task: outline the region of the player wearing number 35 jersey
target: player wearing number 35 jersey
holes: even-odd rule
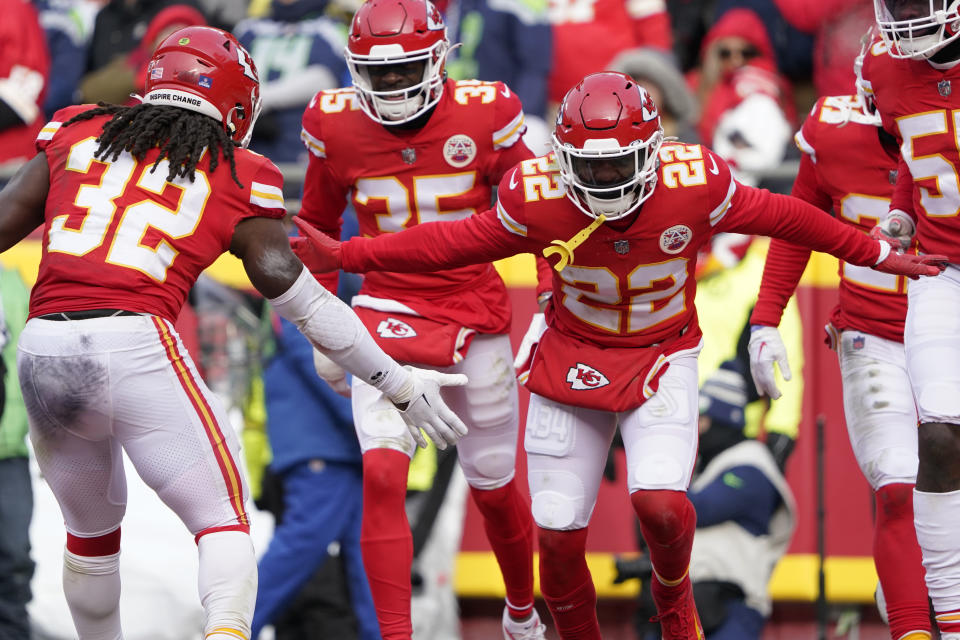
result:
[[[840,262],[839,301],[827,324],[828,344],[837,351],[843,382],[844,411],[851,445],[863,473],[876,495],[873,555],[883,591],[892,640],[923,640],[931,637],[928,603],[920,551],[916,538],[912,505],[918,463],[916,409],[910,387],[903,344],[904,321],[907,311],[907,279]],[[795,138],[803,155],[792,193],[866,233],[888,214],[899,156],[895,138],[883,130],[871,96],[861,91],[858,95],[821,97]],[[763,279],[751,322],[753,326],[750,343],[751,365],[759,390],[775,397],[779,393],[773,381],[773,364],[778,354],[785,354],[777,327],[810,257],[810,248],[775,239],[767,256]],[[863,87],[862,54],[857,58],[858,87]]]
[[[341,218],[349,200],[356,212],[361,236],[375,237],[429,222],[467,219],[490,207],[492,188],[512,165],[533,155],[523,142],[524,117],[519,99],[504,83],[446,80],[444,65],[449,46],[440,12],[428,0],[369,0],[355,13],[345,54],[353,79],[353,87],[317,93],[304,113],[302,138],[310,153],[300,217],[328,235],[339,239]],[[529,505],[513,481],[519,424],[516,382],[511,369],[513,358],[508,336],[511,314],[505,285],[490,263],[424,273],[377,272],[366,277],[352,305],[382,348],[398,360],[468,374],[468,385],[445,396],[470,429],[458,445],[457,454],[505,582],[504,637],[509,640],[542,639],[543,628],[533,607],[532,522]],[[380,392],[354,377],[351,391],[355,423],[364,461],[364,509],[360,544],[384,640],[408,640],[411,635],[411,534],[404,509],[407,469],[416,444],[399,422],[382,419]],[[318,358],[318,373],[333,384],[343,374]],[[320,280],[335,290],[336,275],[319,274]]]
[[[466,220],[418,227],[394,235],[337,244],[318,234],[298,250],[313,270],[341,266],[350,271],[393,269],[428,270],[482,262],[522,252],[542,253],[554,264],[553,294],[546,312],[547,327],[534,353],[526,384],[532,392],[525,437],[534,520],[538,524],[541,588],[562,639],[599,640],[595,590],[584,558],[587,528],[597,495],[608,447],[618,425],[626,448],[629,490],[655,569],[653,591],[665,640],[703,638],[687,573],[695,523],[694,510],[685,493],[697,450],[697,358],[701,336],[694,304],[696,255],[715,233],[727,231],[787,238],[843,257],[851,263],[916,274],[939,273],[915,256],[897,256],[883,244],[837,222],[805,202],[737,184],[725,162],[703,146],[664,142],[658,109],[647,92],[622,73],[591,74],[565,96],[556,123],[553,154],[520,163],[501,181],[496,208]]]
[[[58,112],[37,138],[37,153],[0,193],[0,252],[9,248],[42,224],[43,252],[27,321],[18,345],[18,368],[36,459],[62,510],[67,531],[63,578],[64,591],[80,640],[121,639],[119,558],[121,522],[127,505],[122,454],[125,450],[140,476],[174,510],[197,541],[199,552],[199,591],[206,615],[202,636],[208,640],[248,640],[257,584],[256,567],[245,506],[248,490],[237,460],[238,440],[218,399],[207,389],[173,327],[187,293],[203,269],[228,250],[241,258],[253,285],[331,359],[378,388],[402,408],[413,430],[450,432],[452,441],[466,429],[441,401],[438,386],[466,381],[403,368],[379,349],[351,310],[319,285],[290,250],[281,219],[284,214],[281,175],[269,160],[244,149],[259,111],[259,82],[252,61],[233,36],[213,28],[191,27],[173,33],[159,45],[150,62],[146,96],[137,107],[78,105]]]

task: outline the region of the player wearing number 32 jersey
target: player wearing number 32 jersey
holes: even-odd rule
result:
[[[238,440],[219,401],[204,384],[172,325],[199,273],[227,250],[241,258],[253,285],[331,359],[376,386],[401,408],[412,429],[462,434],[465,429],[439,398],[439,385],[466,381],[403,368],[379,349],[351,310],[320,286],[291,251],[280,219],[284,214],[281,174],[269,160],[245,149],[259,110],[259,83],[253,61],[232,35],[213,28],[192,27],[173,33],[159,45],[150,62],[146,96],[136,107],[80,105],[59,111],[37,137],[37,153],[0,193],[0,252],[43,225],[43,252],[26,325],[18,343],[18,368],[36,459],[62,510],[67,531],[63,578],[64,591],[80,640],[121,638],[119,561],[120,527],[127,503],[122,451],[126,452],[142,479],[180,516],[199,548],[199,591],[206,615],[202,636],[208,640],[248,639],[258,579],[245,506],[249,491],[237,461]]]
[[[392,269],[429,270],[483,262],[522,252],[544,253],[553,263],[553,296],[546,311],[547,326],[534,353],[525,385],[532,391],[525,436],[533,514],[539,534],[541,588],[561,638],[599,640],[595,592],[584,556],[587,530],[609,446],[618,425],[626,448],[629,490],[656,571],[653,589],[664,639],[703,638],[687,571],[696,518],[685,493],[697,450],[697,355],[702,338],[694,305],[696,255],[715,232],[733,232],[781,237],[836,254],[851,263],[917,275],[940,272],[915,256],[894,255],[888,246],[836,221],[805,202],[737,184],[725,162],[703,146],[664,142],[659,115],[650,95],[625,75],[609,72],[590,75],[568,93],[561,106],[554,135],[554,154],[522,162],[500,182],[497,207],[465,220],[417,227],[391,236],[353,239],[340,245],[316,233],[300,252],[313,270],[341,266],[350,272]]]
[[[354,17],[345,54],[354,81],[351,88],[318,92],[304,113],[302,138],[310,154],[300,218],[332,237],[339,238],[341,217],[349,201],[356,211],[361,236],[376,237],[435,221],[467,219],[489,208],[493,187],[514,164],[534,156],[523,142],[524,116],[519,98],[503,83],[446,80],[444,65],[449,45],[440,12],[426,0],[368,0]],[[511,311],[505,285],[491,263],[469,264],[428,273],[385,272],[368,275],[352,305],[380,346],[397,360],[468,374],[468,385],[446,395],[447,402],[464,418],[470,432],[458,443],[457,454],[503,576],[506,590],[503,629],[506,640],[542,640],[543,628],[533,606],[533,523],[528,504],[514,479],[519,422],[517,392],[509,334]],[[364,460],[364,508],[360,543],[384,640],[408,640],[411,635],[411,534],[404,510],[407,470],[416,444],[399,422],[382,419],[380,392],[355,377],[349,391],[339,371],[317,359],[319,375],[352,395],[355,424]],[[320,281],[335,291],[336,275],[318,274]]]

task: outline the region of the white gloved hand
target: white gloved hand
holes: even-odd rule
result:
[[[523,337],[517,352],[514,363],[515,370],[520,370],[528,360],[534,347],[539,341],[547,327],[544,314],[542,313],[535,313],[527,330]]]
[[[912,218],[906,213],[898,209],[892,209],[885,218],[876,225],[883,235],[899,242],[901,251],[906,251],[911,246],[915,231],[915,224]]]
[[[322,379],[337,393],[344,397],[351,397],[352,393],[350,382],[346,378],[346,373],[343,368],[320,351],[314,347],[313,354],[313,361],[316,373]]]
[[[767,395],[772,399],[777,399],[782,395],[776,384],[774,369],[774,362],[778,365],[784,380],[788,381],[792,378],[786,350],[777,327],[753,325],[748,346],[751,374],[758,392],[762,395]]]
[[[467,428],[457,415],[447,407],[440,395],[440,388],[446,386],[462,386],[467,384],[468,378],[462,374],[451,374],[405,366],[411,375],[409,381],[392,397],[387,396],[397,407],[410,432],[418,446],[426,449],[427,443],[422,434],[421,429],[440,450],[446,449],[448,445],[455,445],[461,437],[467,433]]]

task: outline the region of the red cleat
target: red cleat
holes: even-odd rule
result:
[[[680,584],[675,587],[665,587],[655,575],[651,577],[652,583],[651,587],[653,598],[659,613],[650,620],[661,624],[662,640],[705,640],[705,635],[695,605],[689,576],[685,576]]]

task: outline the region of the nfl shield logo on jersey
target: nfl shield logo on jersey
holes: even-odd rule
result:
[[[407,147],[401,151],[401,156],[404,163],[410,165],[414,164],[416,161],[416,149]]]
[[[692,230],[685,225],[675,225],[663,231],[660,237],[660,247],[665,253],[672,254],[677,254],[684,250],[692,238]]]
[[[625,239],[619,239],[614,241],[613,245],[614,249],[617,254],[624,255],[629,252],[630,249],[629,245],[629,241]]]
[[[952,92],[951,81],[946,79],[940,81],[937,86],[939,94],[944,97],[950,96]]]
[[[384,338],[407,338],[414,337],[418,334],[410,325],[402,321],[392,318],[387,318],[379,323],[377,330],[378,335]]]
[[[444,144],[443,151],[444,157],[448,164],[456,168],[461,168],[471,163],[477,155],[477,147],[473,140],[468,136],[462,134],[458,134],[450,137]]]
[[[852,346],[854,350],[862,350],[865,345],[865,338],[863,335],[859,335],[854,338],[852,342]]]
[[[599,388],[609,384],[609,380],[600,372],[588,365],[577,363],[576,366],[570,368],[567,373],[566,380],[574,390],[586,390]]]

